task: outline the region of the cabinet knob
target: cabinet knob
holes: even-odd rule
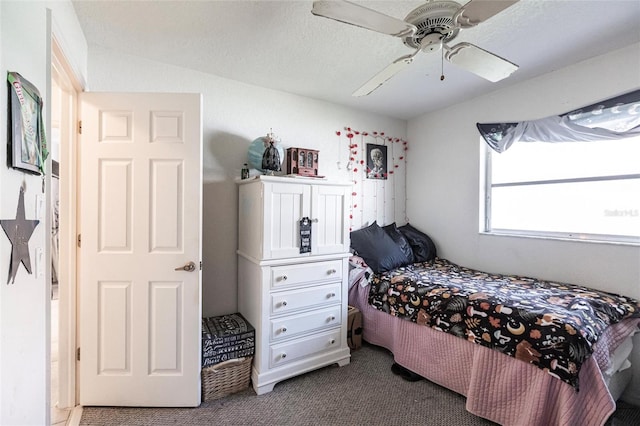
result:
[[[287,306],[287,304],[286,300],[284,301],[282,301],[281,304],[283,306]]]
[[[335,339],[331,339],[330,342],[331,346],[332,345],[335,343]]]
[[[289,278],[285,275],[281,277],[282,281],[285,281]]]
[[[337,318],[334,316],[330,316],[329,319],[329,321],[333,321]]]
[[[286,356],[286,353],[282,353],[280,356],[282,360],[283,359],[286,358],[287,354]]]
[[[329,293],[327,296],[327,298],[332,298],[336,296],[336,294],[332,292],[333,293]]]
[[[337,271],[334,269],[332,269],[328,271],[327,274],[330,275],[335,274]]]
[[[287,328],[286,327],[282,327],[281,329],[281,333],[285,333],[287,330]]]

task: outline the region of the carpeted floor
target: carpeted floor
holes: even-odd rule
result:
[[[227,397],[204,403],[199,408],[134,408],[112,407],[84,407],[80,425],[236,425],[276,425],[280,426],[293,425],[379,425],[390,426],[399,425],[460,426],[495,425],[493,423],[468,413],[465,409],[464,397],[425,380],[409,382],[391,372],[392,355],[382,348],[366,345],[352,353],[351,365],[344,367],[330,366],[278,383],[272,392],[258,396],[251,388]],[[623,426],[640,425],[640,408],[620,406],[614,416],[607,422],[607,426]]]

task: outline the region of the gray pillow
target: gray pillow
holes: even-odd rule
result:
[[[397,228],[407,239],[412,248],[415,262],[423,262],[433,260],[437,255],[436,249],[435,245],[429,236],[415,228],[409,224]]]
[[[405,236],[399,231],[395,222],[391,224],[382,227],[385,232],[391,237],[405,255],[405,260],[404,264],[410,264],[414,262],[414,256],[412,248],[409,242]]]
[[[369,267],[376,273],[385,272],[406,264],[406,256],[395,241],[375,222],[367,227],[350,233],[351,241],[351,246],[355,253],[363,258]]]

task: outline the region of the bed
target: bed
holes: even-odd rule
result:
[[[629,356],[632,350],[632,338],[640,322],[640,305],[633,299],[569,284],[548,282],[526,277],[491,274],[459,266],[436,255],[435,247],[429,237],[409,225],[380,227],[376,223],[352,233],[352,247],[356,255],[351,260],[349,302],[363,313],[363,340],[390,349],[397,364],[433,382],[466,396],[466,409],[476,415],[504,425],[603,425],[615,408],[615,402],[630,379]]]

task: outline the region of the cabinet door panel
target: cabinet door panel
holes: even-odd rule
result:
[[[302,184],[286,184],[270,183],[265,185],[265,225],[268,229],[265,233],[265,258],[282,258],[295,257],[300,255],[299,221],[304,217],[310,217],[310,186]]]
[[[318,185],[313,187],[312,192],[312,218],[318,222],[314,221],[312,233],[312,252],[318,255],[348,252],[350,243],[348,228],[347,207],[349,187],[341,186]]]

